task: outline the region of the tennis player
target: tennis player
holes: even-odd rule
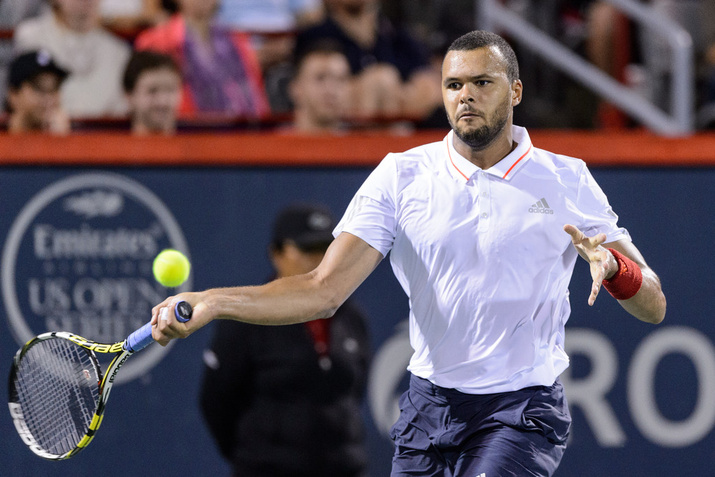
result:
[[[355,290],[389,251],[394,272],[410,300],[410,338],[414,353],[409,364],[410,386],[400,400],[401,414],[391,433],[395,444],[392,476],[552,476],[565,450],[571,420],[559,376],[569,364],[564,348],[564,325],[570,314],[568,286],[578,254],[588,261],[593,282],[587,302],[593,305],[602,286],[631,314],[644,322],[659,323],[664,319],[666,303],[659,281],[618,221],[607,199],[582,161],[535,148],[524,128],[513,126],[513,108],[521,102],[523,92],[514,51],[499,35],[477,30],[457,39],[449,48],[442,66],[443,100],[452,129],[442,141],[385,157],[358,191],[335,230],[336,237],[319,266],[310,273],[271,282],[263,286],[214,289],[171,297],[153,309],[154,338],[164,345],[172,338],[183,337],[216,318],[267,324],[291,323],[328,317]],[[181,298],[194,305],[194,318],[186,324],[178,323],[167,310]]]

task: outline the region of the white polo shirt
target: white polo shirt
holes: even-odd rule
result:
[[[333,233],[347,232],[356,235],[386,256],[390,250],[392,268],[410,301],[410,338],[413,351],[408,370],[440,386],[475,394],[512,391],[535,385],[550,386],[569,363],[564,348],[564,326],[570,313],[568,287],[577,254],[563,226],[570,222],[588,235],[607,233],[607,242],[630,238],[626,230],[617,227],[617,217],[583,161],[534,148],[525,129],[513,126],[513,139],[519,144],[510,154],[488,170],[482,170],[457,153],[452,144],[453,131],[443,141],[421,146],[403,153],[387,155],[359,189]]]

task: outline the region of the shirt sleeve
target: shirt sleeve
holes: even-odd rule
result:
[[[385,257],[394,244],[396,232],[396,209],[395,205],[396,163],[394,154],[388,154],[368,177],[354,196],[347,208],[342,218],[334,230],[333,235],[337,237],[341,232],[347,232],[359,237],[381,253]]]
[[[593,236],[604,232],[607,236],[606,242],[612,242],[623,239],[631,241],[630,235],[626,229],[618,226],[618,216],[613,210],[605,194],[595,180],[584,163],[580,176],[578,192],[577,205],[578,209],[582,215],[581,231],[588,236]]]

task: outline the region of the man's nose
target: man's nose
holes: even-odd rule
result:
[[[468,84],[464,84],[460,92],[460,103],[468,103],[476,101],[476,92],[474,88]]]

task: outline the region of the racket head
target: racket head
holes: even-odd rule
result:
[[[102,375],[99,363],[93,351],[77,345],[61,333],[45,333],[29,341],[16,354],[10,371],[8,404],[15,427],[23,441],[35,454],[46,459],[55,460],[67,459],[89,444],[99,423],[97,412],[100,404]]]

